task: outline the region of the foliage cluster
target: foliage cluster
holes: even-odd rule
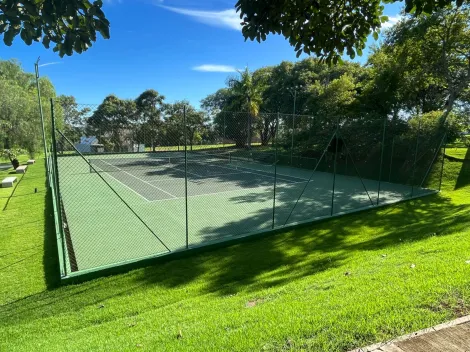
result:
[[[29,153],[31,157],[41,149],[42,143],[42,135],[35,77],[33,74],[28,73],[23,70],[18,62],[14,60],[0,61],[0,149],[6,149],[23,148]],[[43,99],[43,107],[45,119],[45,124],[50,134],[50,106],[49,99],[56,96],[54,87],[48,78],[41,78],[39,81],[41,92]],[[62,122],[58,118],[58,125],[60,126]]]

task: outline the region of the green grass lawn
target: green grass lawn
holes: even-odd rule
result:
[[[446,155],[450,156],[455,158],[462,159],[470,160],[470,153],[469,151],[470,149],[462,147],[450,147],[446,149]]]
[[[17,182],[21,182],[23,174],[17,174],[11,165],[9,161],[4,159],[0,159],[0,163],[3,165],[6,164],[10,164],[8,169],[0,168],[0,183],[5,177],[13,176],[17,177]],[[11,197],[12,193],[17,191],[15,189],[18,184],[14,184],[14,187],[6,188],[0,188],[0,211],[3,209]],[[26,161],[31,158],[22,154],[18,159],[22,165],[26,164]]]
[[[0,351],[195,351],[281,351],[288,350],[343,351],[394,337],[440,323],[470,313],[470,226],[470,171],[466,163],[445,161],[443,193],[384,208],[344,216],[268,237],[132,271],[128,273],[98,279],[77,285],[58,287],[55,249],[50,202],[46,201],[44,165],[39,163],[30,168],[0,217]]]

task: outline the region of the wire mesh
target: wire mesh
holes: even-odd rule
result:
[[[56,139],[48,159],[51,186],[54,190],[62,232],[58,237],[62,243],[65,275],[134,261],[278,228],[432,193],[439,189],[445,136],[443,131],[426,132],[415,122],[382,118],[347,119],[342,117],[305,116],[275,113],[220,112],[211,117],[182,107],[163,114],[124,107],[103,110],[102,106],[80,105],[76,109],[82,112],[81,124],[68,129],[56,129]]]
[[[239,131],[239,125],[231,122],[225,126],[225,137],[230,147],[219,150],[217,154],[212,154],[214,150],[194,151],[188,154],[187,159],[188,165],[192,165],[196,161],[207,158],[208,162],[204,168],[195,169],[189,168],[187,173],[188,183],[189,241],[191,245],[199,245],[211,241],[220,241],[227,238],[272,228],[272,210],[274,181],[276,177],[275,172],[275,156],[273,148],[273,139],[275,131],[276,114],[261,114],[253,120],[251,143],[243,144],[245,134]],[[227,113],[223,113],[226,123],[235,119],[245,121],[249,119],[249,114],[243,113],[236,113],[231,116]]]

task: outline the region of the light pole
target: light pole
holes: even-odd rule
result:
[[[295,121],[296,107],[297,91],[303,89],[303,85],[297,85],[287,89],[294,99],[293,107],[292,124],[291,146],[291,167],[293,163],[293,155],[294,141]]]

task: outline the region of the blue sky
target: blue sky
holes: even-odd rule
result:
[[[198,106],[201,99],[225,85],[225,81],[231,70],[248,66],[252,70],[265,66],[277,64],[284,60],[296,61],[295,51],[283,37],[270,35],[263,43],[244,41],[234,9],[235,0],[106,0],[103,9],[111,23],[111,40],[100,39],[85,53],[61,59],[51,50],[45,50],[39,42],[27,47],[18,37],[10,48],[0,44],[0,59],[16,58],[20,60],[25,70],[33,72],[36,57],[41,56],[41,75],[50,77],[59,94],[74,95],[79,103],[99,104],[105,96],[112,93],[122,98],[134,98],[146,89],[152,88],[166,96],[168,102],[185,99]],[[390,16],[391,22],[395,21],[400,10],[401,2],[386,6],[385,14]],[[363,57],[356,60],[362,62],[367,58],[367,51]]]

